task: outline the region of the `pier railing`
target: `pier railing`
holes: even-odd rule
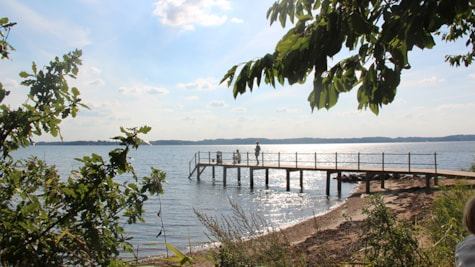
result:
[[[259,155],[259,165],[266,166],[289,167],[302,168],[309,167],[317,169],[321,169],[325,168],[329,169],[350,168],[358,170],[366,168],[373,168],[383,171],[386,169],[393,168],[406,169],[409,173],[413,169],[433,169],[437,174],[437,153],[430,154],[410,153],[364,153],[360,152],[354,153],[317,153],[297,153],[266,153],[264,152]],[[235,164],[254,165],[257,163],[254,153],[250,152],[241,153],[240,159],[239,163],[235,161],[235,152],[219,152],[199,152],[195,153],[194,157],[190,162],[190,170],[199,163],[204,163],[227,164],[231,163]]]

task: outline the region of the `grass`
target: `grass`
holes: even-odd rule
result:
[[[398,220],[391,209],[387,207],[382,196],[377,194],[373,195],[369,198],[364,211],[368,217],[364,222],[364,229],[360,238],[363,248],[358,252],[364,254],[364,263],[356,262],[333,261],[330,265],[325,260],[333,256],[322,246],[318,247],[313,253],[318,253],[323,260],[320,264],[312,262],[311,264],[319,266],[453,266],[455,246],[468,234],[462,223],[463,210],[465,203],[475,192],[473,186],[460,182],[450,186],[440,186],[440,191],[433,200],[430,210],[424,218],[419,221]],[[207,258],[216,266],[225,267],[258,266],[307,266],[309,263],[305,252],[296,250],[290,243],[284,233],[276,229],[259,216],[255,214],[247,214],[236,203],[230,202],[233,210],[232,215],[216,218],[194,211],[200,220],[208,230],[210,241],[221,244],[217,248],[211,251]],[[182,256],[178,266],[187,265],[193,265],[193,259]],[[313,226],[318,230],[318,224]]]
[[[424,229],[431,241],[431,245],[428,249],[428,253],[433,260],[440,266],[453,266],[455,261],[454,256],[455,247],[463,238],[469,234],[462,222],[464,206],[467,201],[475,192],[473,187],[458,181],[454,186],[446,187],[442,187],[442,193],[440,197],[434,199],[432,211],[430,218],[428,218],[426,227]]]
[[[210,233],[209,237],[212,242],[219,242],[220,246],[215,250],[212,253],[217,266],[288,266],[305,265],[305,259],[302,255],[298,255],[293,249],[285,234],[269,225],[264,219],[255,214],[247,215],[237,204],[230,202],[233,210],[233,214],[229,216],[223,216],[219,219],[210,217],[195,211],[199,219],[203,223]]]

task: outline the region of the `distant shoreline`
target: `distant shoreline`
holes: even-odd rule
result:
[[[395,138],[385,137],[372,137],[350,138],[293,138],[279,139],[257,138],[245,138],[223,139],[208,139],[196,141],[180,140],[162,140],[150,141],[150,144],[155,145],[242,145],[254,144],[257,139],[263,144],[313,144],[358,143],[390,143],[413,142],[450,142],[475,141],[475,135],[449,135],[451,136],[439,137],[399,137]],[[56,141],[52,142],[37,142],[36,145],[117,145],[119,142],[111,141],[67,141],[61,142]]]

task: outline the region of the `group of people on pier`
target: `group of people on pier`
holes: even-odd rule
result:
[[[233,164],[240,164],[241,162],[241,155],[238,149],[235,151],[237,152],[233,152]],[[261,149],[259,143],[259,141],[256,141],[255,154],[257,164],[255,165],[259,165],[259,157]]]
[[[240,164],[241,162],[241,154],[238,148],[234,153],[233,151],[233,164]],[[261,150],[261,148],[259,144],[259,141],[256,141],[256,146],[254,150],[254,152],[257,164],[255,165],[259,165],[259,157]],[[216,161],[218,164],[223,163],[222,153],[221,151],[217,151],[216,157]]]

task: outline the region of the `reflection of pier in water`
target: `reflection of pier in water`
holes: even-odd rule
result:
[[[241,168],[248,168],[251,190],[254,186],[254,170],[265,170],[265,186],[269,185],[269,169],[278,169],[286,171],[286,189],[290,192],[290,172],[300,172],[300,188],[303,192],[303,171],[326,171],[326,194],[330,196],[330,183],[332,174],[336,174],[338,196],[341,194],[342,173],[365,173],[366,192],[370,194],[370,179],[375,175],[379,174],[381,186],[384,189],[384,178],[388,174],[417,175],[425,176],[427,189],[430,188],[432,177],[434,181],[434,185],[438,185],[438,178],[475,178],[475,172],[444,170],[437,169],[437,153],[431,154],[415,154],[411,153],[403,154],[381,153],[261,153],[258,166],[253,154],[248,152],[240,155],[241,161],[235,162],[235,152],[197,152],[189,163],[189,179],[196,173],[198,181],[207,167],[212,167],[212,178],[215,179],[215,167],[223,168],[223,184],[226,185],[228,169],[236,168],[238,184],[241,184]]]

